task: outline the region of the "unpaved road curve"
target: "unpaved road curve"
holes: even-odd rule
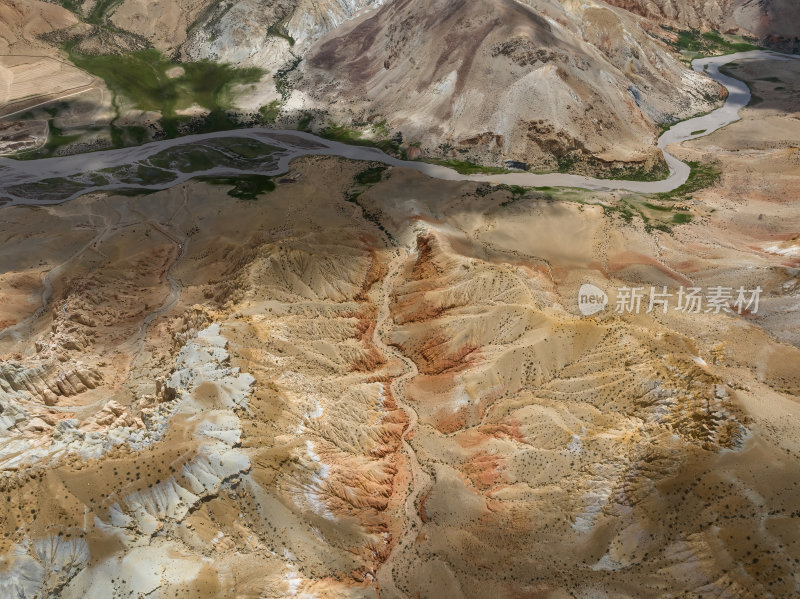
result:
[[[658,193],[670,191],[685,183],[690,173],[690,167],[665,151],[667,146],[707,135],[739,119],[738,111],[750,102],[750,93],[746,83],[719,73],[719,67],[736,60],[751,59],[788,60],[800,57],[761,50],[694,60],[693,69],[704,72],[727,88],[729,95],[724,106],[708,114],[676,124],[659,138],[658,145],[663,151],[671,172],[665,180],[650,182],[602,179],[556,173],[549,174],[515,173],[492,175],[463,175],[446,167],[420,162],[396,159],[375,148],[349,145],[324,139],[309,133],[294,131],[254,128],[200,134],[148,143],[140,146],[30,161],[20,161],[0,157],[0,197],[7,196],[9,204],[30,204],[61,203],[90,191],[137,187],[129,184],[113,184],[79,191],[67,198],[48,202],[17,197],[7,190],[15,185],[33,183],[44,179],[70,176],[135,163],[168,148],[218,138],[251,138],[284,148],[275,169],[260,171],[248,171],[227,167],[218,167],[188,174],[175,172],[176,179],[157,185],[137,186],[143,189],[166,189],[194,177],[207,175],[224,176],[254,173],[273,175],[284,173],[292,159],[305,155],[331,155],[358,160],[375,161],[416,170],[434,178],[449,180],[487,181],[531,187],[575,187],[601,191],[617,189],[641,193]]]

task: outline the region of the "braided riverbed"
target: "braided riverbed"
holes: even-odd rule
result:
[[[720,73],[719,68],[736,60],[751,59],[787,60],[800,58],[768,51],[757,50],[694,60],[692,66],[695,71],[704,72],[727,89],[729,95],[724,105],[713,112],[677,123],[660,136],[658,142],[669,167],[669,175],[661,181],[639,181],[602,179],[561,173],[537,174],[524,172],[501,174],[462,174],[444,166],[394,158],[376,148],[359,146],[328,140],[306,132],[260,128],[252,128],[206,133],[152,142],[140,146],[28,161],[0,158],[0,197],[5,203],[38,205],[58,203],[72,199],[90,191],[131,189],[152,190],[166,189],[194,177],[233,177],[245,175],[273,176],[285,173],[291,160],[304,155],[329,155],[414,169],[428,176],[444,180],[490,182],[532,187],[572,187],[598,191],[621,190],[645,194],[669,192],[686,183],[691,167],[667,152],[667,146],[708,135],[739,119],[739,110],[750,103],[751,93],[744,82]]]

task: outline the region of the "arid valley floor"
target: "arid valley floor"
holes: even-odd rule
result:
[[[226,182],[193,180],[153,193],[92,192],[59,205],[0,207],[0,597],[549,597],[796,597],[800,578],[800,163],[800,62],[743,61],[730,69],[753,86],[754,100],[737,123],[671,151],[720,175],[661,197],[570,189],[532,189],[432,179],[412,170],[330,157],[300,157],[256,199],[231,198]],[[760,286],[764,291],[757,315],[662,313],[580,315],[575,301],[584,282],[609,290],[627,286]]]

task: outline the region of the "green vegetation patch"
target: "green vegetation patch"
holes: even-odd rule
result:
[[[388,137],[388,130],[384,120],[371,127],[374,137],[370,138],[364,137],[362,131],[353,128],[346,125],[332,124],[318,134],[323,138],[348,144],[372,147],[376,147],[388,154],[399,154],[402,141],[402,136],[399,134],[391,138]]]
[[[140,185],[156,185],[170,182],[176,178],[175,174],[170,171],[144,164],[135,164],[109,168],[102,171],[108,173],[121,183]]]
[[[274,191],[276,187],[276,185],[272,177],[261,175],[240,175],[235,177],[200,177],[197,179],[216,185],[230,186],[228,193],[229,196],[246,201],[256,200],[260,195]]]
[[[612,205],[603,205],[604,213],[609,216],[617,216],[627,223],[632,223],[635,217],[641,218],[646,230],[650,232],[656,230],[670,233],[674,226],[685,224],[692,222],[693,216],[688,211],[688,207],[681,204],[676,205],[675,202],[690,200],[695,193],[716,184],[720,176],[720,170],[715,165],[696,162],[688,162],[691,172],[687,182],[670,192],[649,195],[631,194],[622,198]]]
[[[693,217],[688,211],[688,207],[681,205],[676,206],[672,203],[662,204],[645,201],[644,197],[638,194],[632,194],[622,198],[611,205],[603,205],[604,214],[608,216],[616,216],[620,218],[626,223],[632,223],[635,218],[640,218],[646,231],[650,232],[657,230],[670,233],[675,226],[691,222]]]
[[[58,3],[64,8],[80,16],[81,12],[80,4],[81,4],[80,0],[59,0]]]
[[[37,158],[40,153],[48,156],[52,155],[61,147],[73,143],[82,137],[83,133],[71,134],[64,134],[62,130],[53,125],[52,119],[49,123],[49,134],[46,142],[40,150],[33,152],[38,155],[36,156],[31,155],[31,158]]]
[[[503,174],[517,172],[503,168],[491,166],[485,166],[470,162],[453,159],[447,160],[423,159],[423,161],[429,163],[447,167],[452,169],[461,174]]]
[[[651,210],[663,212],[672,212],[673,208],[670,206],[661,205],[653,204],[645,201],[642,205]]]
[[[669,174],[669,167],[663,156],[657,163],[650,168],[643,166],[630,166],[614,167],[601,170],[596,178],[603,179],[639,181],[659,181],[665,179]]]
[[[377,184],[382,180],[383,174],[387,169],[389,167],[383,166],[376,166],[365,169],[356,175],[356,180],[359,184],[367,186]]]
[[[282,99],[285,101],[291,93],[292,85],[290,77],[291,77],[292,72],[296,70],[302,60],[302,57],[295,57],[294,59],[279,69],[273,76],[276,85],[276,89],[280,94]]]
[[[257,161],[271,155],[276,152],[282,152],[281,148],[264,143],[257,140],[248,138],[226,137],[223,137],[210,140],[211,144],[232,153],[238,157],[250,161]]]
[[[691,170],[688,180],[682,185],[672,191],[656,194],[656,199],[673,201],[676,200],[688,199],[696,192],[714,185],[719,181],[721,172],[715,165],[691,161],[687,163],[690,166]]]
[[[525,187],[514,185],[508,185],[502,184],[497,186],[497,189],[505,191],[509,194],[509,198],[501,203],[501,207],[506,207],[521,200],[528,195],[531,190]],[[535,196],[539,197],[543,194],[536,193]]]
[[[611,206],[605,205],[602,206],[603,211],[606,216],[618,216],[627,223],[632,223],[635,214],[639,215],[644,219],[646,224],[649,220],[642,212],[636,209],[625,201],[620,200],[617,204]]]
[[[191,173],[207,170],[217,166],[249,169],[274,167],[276,163],[272,157],[273,152],[281,152],[280,148],[247,138],[219,138],[197,143],[191,143],[168,148],[151,156],[148,160],[151,165],[160,169],[177,170],[183,173]]]
[[[125,98],[135,109],[159,112],[162,116],[162,125],[169,137],[177,136],[179,126],[190,119],[175,113],[196,104],[210,111],[204,129],[212,131],[235,127],[226,112],[231,108],[232,87],[237,84],[255,83],[261,78],[263,71],[257,68],[239,68],[210,61],[203,61],[177,64],[170,61],[157,50],[151,49],[136,51],[123,55],[104,55],[92,56],[80,54],[73,49],[74,43],[69,43],[66,48],[73,63],[80,68],[102,79],[115,95],[115,105],[120,106],[119,97]],[[172,78],[165,73],[174,66],[181,66],[184,71],[182,75]]]
[[[187,144],[166,149],[150,157],[148,162],[161,169],[175,169],[183,173],[191,173],[210,169],[220,163],[222,155],[209,148],[193,144]]]
[[[675,224],[686,224],[692,221],[692,215],[687,213],[682,212],[674,214],[672,221]]]
[[[372,223],[385,234],[390,241],[394,241],[393,237],[383,224],[381,218],[381,212],[371,212],[361,204],[359,200],[363,193],[372,186],[380,183],[383,179],[384,173],[388,170],[387,166],[378,164],[370,166],[356,174],[354,178],[354,185],[347,193],[346,200],[358,206],[364,219]]]
[[[292,47],[295,45],[296,41],[287,31],[284,24],[282,22],[278,22],[273,24],[268,27],[267,31],[267,35],[284,39],[289,43],[290,47]]]
[[[44,158],[56,155],[60,148],[76,142],[90,130],[82,129],[73,133],[67,133],[54,124],[54,120],[61,111],[65,111],[69,109],[69,105],[64,102],[59,102],[43,108],[42,111],[48,114],[49,133],[46,142],[42,147],[24,152],[17,155],[16,158],[23,160],[27,160]],[[37,117],[31,112],[27,112],[20,117],[20,120],[31,120]]]
[[[112,142],[115,147],[124,147],[137,145],[141,145],[148,141],[148,132],[147,128],[140,126],[134,126],[120,127],[112,125],[111,130]]]
[[[121,189],[116,189],[107,193],[118,196],[131,197],[147,196],[158,192],[155,190],[139,188],[123,188]]]
[[[281,101],[275,100],[264,106],[259,109],[259,113],[262,124],[274,124],[279,116],[281,108]]]
[[[97,0],[90,12],[86,17],[87,22],[97,25],[103,24],[106,19],[106,15],[117,5],[122,3],[122,0]]]
[[[557,172],[568,174],[576,173],[575,167],[580,164],[586,164],[591,170],[591,176],[600,179],[642,181],[658,181],[667,177],[669,173],[669,168],[663,156],[650,167],[639,164],[612,166],[590,157],[584,155],[578,151],[573,151],[556,158]]]
[[[87,188],[86,184],[64,177],[46,179],[33,183],[27,183],[14,186],[8,189],[12,194],[28,199],[32,199],[44,201],[56,201],[63,200]]]
[[[673,33],[677,36],[677,40],[671,42],[672,47],[681,52],[690,55],[694,58],[701,56],[710,56],[749,51],[759,49],[755,39],[729,35],[725,35],[712,31],[701,33],[698,29],[678,30],[662,24],[662,28]]]
[[[299,117],[297,125],[297,129],[301,131],[309,131],[310,125],[314,118],[313,114],[308,112],[304,112]]]

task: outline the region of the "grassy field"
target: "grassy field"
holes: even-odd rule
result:
[[[9,191],[14,194],[20,197],[45,201],[59,201],[68,197],[74,193],[82,191],[86,189],[87,185],[66,177],[44,179],[34,183],[29,183],[18,185],[11,187]]]
[[[643,181],[657,181],[666,178],[669,173],[669,167],[663,159],[650,169],[639,166],[608,168],[593,176],[600,179]],[[448,167],[461,174],[503,174],[520,172],[501,167],[481,165],[467,161],[455,159],[444,160],[429,158],[422,158],[421,161]],[[555,172],[572,175],[577,159],[566,156],[558,160],[558,168]],[[533,171],[537,174],[549,174],[553,171]]]
[[[246,138],[226,137],[214,138],[210,145],[221,148],[241,159],[249,161],[259,161],[277,152],[282,151],[281,148],[253,139]]]
[[[97,0],[90,12],[86,17],[87,22],[97,25],[103,24],[106,20],[106,16],[113,7],[122,3],[122,0]]]
[[[168,148],[155,154],[148,159],[150,165],[160,169],[175,169],[183,173],[192,173],[211,169],[215,167],[226,167],[247,169],[260,168],[272,168],[277,164],[271,155],[281,149],[255,140],[232,138],[219,138],[199,143],[185,144]]]
[[[120,167],[114,167],[100,171],[113,176],[116,180],[122,183],[136,185],[155,185],[169,182],[175,179],[175,175],[170,171],[143,164],[136,165],[127,165]]]
[[[264,106],[259,109],[262,124],[274,124],[279,116],[281,108],[281,101],[275,100]]]
[[[389,240],[394,241],[394,238],[384,225],[382,221],[382,213],[370,211],[361,204],[359,200],[362,194],[370,188],[383,180],[384,174],[388,167],[381,165],[369,166],[355,175],[353,185],[347,193],[346,199],[360,208],[362,216],[365,220],[372,222],[375,225],[386,235]]]
[[[71,61],[80,68],[102,79],[114,94],[117,110],[126,105],[134,109],[159,112],[162,116],[161,123],[168,137],[177,136],[180,125],[189,121],[189,117],[181,116],[176,112],[197,104],[211,112],[203,124],[202,131],[211,131],[229,129],[236,126],[227,114],[231,107],[232,87],[237,84],[256,83],[264,73],[258,68],[238,68],[209,61],[182,63],[183,75],[172,78],[165,73],[176,65],[154,49],[141,50],[125,55],[106,55],[90,56],[77,53],[68,43],[67,48]]]
[[[693,194],[698,191],[713,186],[719,180],[721,173],[717,167],[711,164],[690,161],[686,164],[690,165],[691,171],[687,182],[672,191],[656,194],[656,198],[663,201],[670,201],[690,199]]]
[[[257,68],[241,68],[204,61],[175,64],[153,48],[122,55],[85,55],[75,50],[75,40],[64,45],[72,62],[78,67],[102,79],[113,94],[113,104],[117,118],[126,110],[137,110],[157,112],[161,115],[160,124],[167,139],[184,134],[229,130],[242,126],[228,113],[232,109],[233,87],[238,84],[256,83],[264,72]],[[19,155],[19,159],[37,159],[56,155],[59,149],[78,141],[88,133],[99,131],[98,127],[63,131],[54,125],[54,119],[71,109],[69,102],[60,102],[43,109],[49,114],[50,134],[46,144],[40,149]],[[116,147],[136,146],[149,141],[151,133],[146,127],[136,125],[121,127],[112,122],[110,128],[111,146]],[[207,110],[209,114],[199,119],[177,113],[198,104]],[[280,108],[279,103],[265,107],[264,120],[273,120]],[[166,72],[179,65],[184,71],[177,77],[169,77]]]
[[[738,36],[723,34],[714,31],[704,32],[695,29],[683,30],[678,30],[668,26],[662,25],[663,29],[677,35],[677,40],[668,42],[683,55],[684,59],[691,60],[700,57],[721,55],[760,49],[753,39],[749,39]]]
[[[617,216],[629,224],[637,217],[641,219],[648,231],[658,230],[664,232],[671,232],[674,227],[692,222],[693,216],[684,202],[691,200],[696,192],[716,184],[720,176],[720,172],[714,165],[695,162],[687,162],[692,169],[689,178],[686,183],[670,192],[648,195],[632,194],[620,200],[613,205],[603,207],[605,213],[610,216]]]
[[[693,222],[694,216],[690,212],[691,208],[686,202],[692,199],[697,192],[716,184],[720,176],[720,171],[715,165],[696,162],[688,162],[691,168],[691,174],[686,183],[673,191],[657,194],[645,194],[633,193],[627,194],[610,203],[598,203],[589,191],[580,188],[550,187],[540,187],[528,189],[502,185],[495,188],[508,190],[511,196],[500,205],[507,206],[524,199],[540,197],[554,201],[576,202],[582,204],[596,204],[601,206],[606,216],[620,219],[625,223],[632,224],[636,221],[641,221],[648,232],[659,231],[669,233],[677,226]]]
[[[364,132],[345,125],[332,124],[318,134],[323,138],[353,145],[376,147],[388,154],[395,155],[399,155],[402,138],[389,138],[384,122],[379,124],[370,126],[372,137],[364,137]]]
[[[290,46],[295,46],[295,39],[287,32],[283,23],[274,23],[268,27],[267,32],[268,35],[284,39],[288,42]]]

